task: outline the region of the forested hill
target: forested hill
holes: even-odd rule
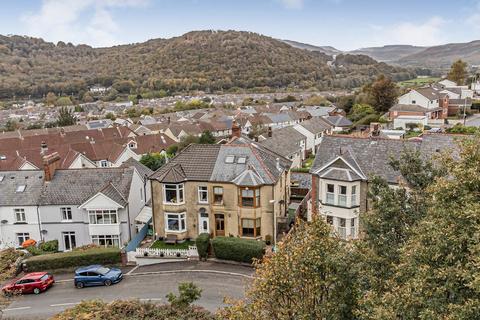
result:
[[[226,31],[194,31],[179,37],[168,39],[156,39],[141,43],[104,48],[95,48],[85,45],[76,46],[60,42],[56,44],[46,42],[41,39],[18,36],[0,36],[0,98],[7,98],[31,95],[38,98],[51,91],[60,94],[78,94],[94,84],[110,85],[123,80],[125,90],[134,91],[161,89],[173,91],[192,90],[199,89],[213,91],[233,89],[237,87],[244,88],[266,87],[275,88],[289,87],[326,89],[331,88],[352,88],[363,84],[381,73],[387,74],[398,80],[410,78],[411,74],[405,69],[390,66],[364,57],[343,59],[343,65],[326,63],[333,58],[323,53],[294,48],[278,40],[250,32]]]

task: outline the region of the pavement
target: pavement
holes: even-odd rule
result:
[[[74,306],[84,300],[101,299],[107,302],[115,300],[139,299],[143,301],[151,301],[157,303],[167,303],[166,295],[171,292],[177,293],[178,284],[182,282],[193,282],[202,289],[202,296],[195,304],[206,308],[212,312],[226,305],[222,302],[225,297],[241,299],[244,295],[245,287],[250,283],[254,270],[249,267],[211,262],[187,261],[183,262],[167,263],[125,269],[125,278],[119,283],[108,287],[102,286],[77,289],[73,286],[73,274],[54,274],[56,281],[55,285],[47,291],[37,295],[32,294],[15,297],[11,304],[3,310],[5,318],[20,319],[46,319],[66,309]]]

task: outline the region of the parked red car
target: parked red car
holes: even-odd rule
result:
[[[33,272],[35,273],[30,273],[3,286],[1,291],[5,294],[18,294],[31,293],[38,294],[44,291],[53,285],[55,281],[52,275],[44,272]]]

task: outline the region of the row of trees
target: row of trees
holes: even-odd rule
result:
[[[257,275],[248,291],[245,300],[237,301],[222,312],[222,316],[229,319],[468,319],[480,319],[480,237],[480,135],[459,142],[459,152],[445,152],[433,163],[422,158],[417,151],[406,150],[399,159],[389,164],[404,178],[398,188],[392,189],[383,179],[375,178],[371,181],[370,198],[373,206],[371,211],[362,216],[363,238],[354,242],[346,242],[330,237],[330,227],[318,216],[309,223],[298,221],[294,229],[279,245],[278,251],[257,264]]]

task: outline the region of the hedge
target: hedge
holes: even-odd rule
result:
[[[120,250],[117,248],[95,248],[83,251],[75,251],[41,255],[32,257],[25,261],[26,267],[28,272],[59,269],[84,266],[95,264],[107,265],[120,263],[121,259]]]
[[[208,251],[210,236],[208,233],[201,233],[196,239],[196,245],[200,258],[202,258],[206,259],[208,254]]]
[[[262,241],[252,240],[239,238],[229,237],[217,237],[212,240],[212,244],[215,256],[220,259],[237,261],[240,262],[252,263],[253,258],[261,259],[263,257],[265,249],[265,243]]]

